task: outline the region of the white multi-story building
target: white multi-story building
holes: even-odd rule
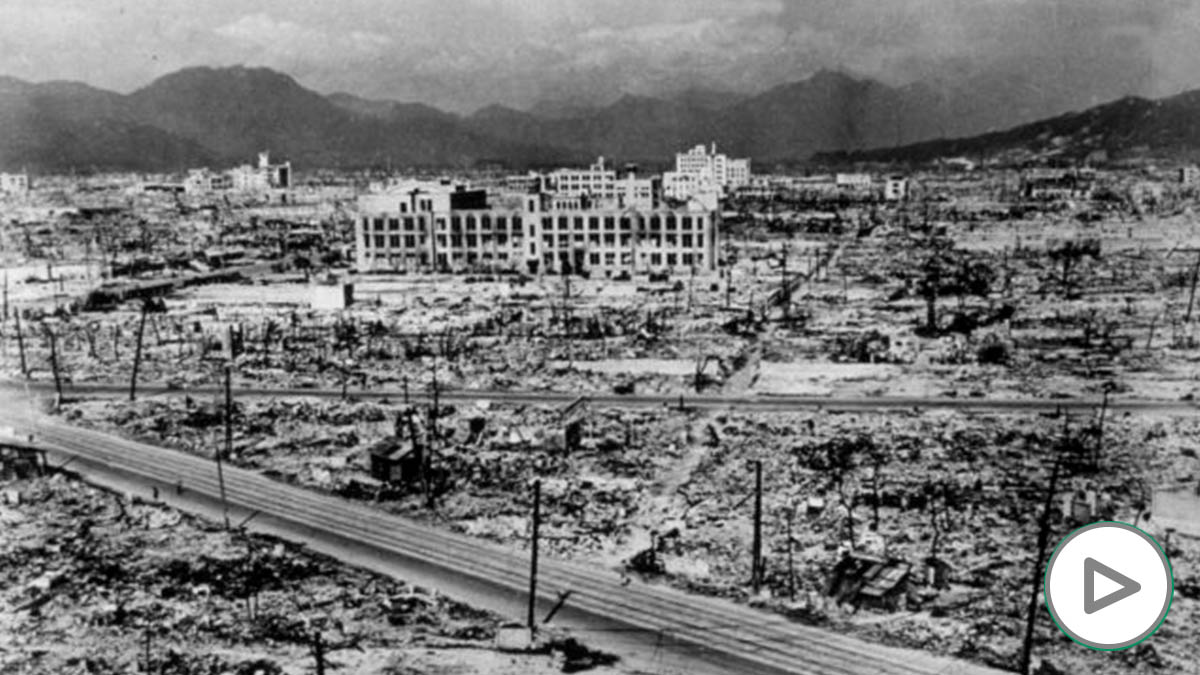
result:
[[[604,157],[599,157],[596,163],[585,169],[572,169],[568,168],[558,169],[548,174],[548,189],[563,195],[588,197],[600,200],[610,200],[615,198],[617,177],[616,171],[606,167]]]
[[[836,188],[856,190],[869,190],[873,184],[873,180],[871,175],[866,173],[837,173],[834,181]]]
[[[232,169],[229,173],[233,190],[251,192],[261,192],[276,189],[287,189],[291,187],[292,170],[290,161],[279,164],[271,164],[268,152],[263,152],[258,155],[257,165],[243,165]]]
[[[664,173],[663,178],[663,191],[668,197],[678,200],[685,200],[699,193],[713,191],[721,193],[747,184],[751,180],[750,159],[734,159],[717,152],[715,143],[710,149],[700,144],[686,152],[677,154],[675,171]]]
[[[189,194],[202,194],[233,189],[234,181],[231,173],[217,173],[205,169],[190,169],[183,183],[185,192]]]
[[[902,201],[908,198],[909,192],[909,183],[908,179],[901,176],[892,176],[887,179],[884,186],[884,198],[888,201]]]
[[[558,169],[546,175],[545,180],[535,183],[554,195],[557,199],[594,207],[633,208],[650,209],[657,205],[657,188],[652,178],[639,178],[631,173],[619,178],[616,170],[606,167],[605,158],[601,157],[587,169]],[[528,179],[523,179],[521,184],[528,184]]]
[[[256,165],[245,164],[220,173],[204,168],[189,170],[183,184],[185,192],[192,194],[203,194],[216,191],[233,190],[241,192],[266,192],[272,190],[286,190],[292,187],[292,170],[290,161],[272,165],[268,152],[261,152]]]
[[[359,271],[430,271],[511,270],[532,273],[603,273],[669,271],[680,273],[716,270],[717,212],[703,209],[641,209],[609,206],[587,207],[581,202],[563,203],[561,195],[525,194],[517,207],[499,209],[488,205],[486,192],[442,184],[409,184],[394,187],[384,192],[360,197],[356,233],[356,263]]]
[[[9,194],[21,194],[29,191],[30,185],[28,174],[24,173],[0,173],[0,193]]]

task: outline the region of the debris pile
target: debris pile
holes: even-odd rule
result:
[[[22,494],[20,504],[0,506],[0,625],[0,670],[7,672],[54,673],[162,672],[183,675],[274,675],[312,671],[319,659],[356,673],[389,673],[406,666],[414,672],[491,672],[520,663],[521,672],[551,673],[563,670],[563,664],[545,656],[497,653],[492,646],[501,618],[471,608],[435,593],[349,567],[271,537],[229,532],[156,504],[107,492],[59,476],[10,482],[7,487]]]

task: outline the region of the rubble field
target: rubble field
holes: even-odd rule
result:
[[[12,318],[0,325],[4,373],[51,382],[55,358],[65,382],[128,382],[140,332],[144,338],[138,379],[180,388],[218,383],[228,361],[239,384],[287,387],[429,388],[434,385],[459,388],[682,394],[710,392],[771,394],[1020,397],[1098,396],[1103,393],[1166,400],[1192,399],[1197,393],[1194,269],[1189,216],[1102,214],[1087,222],[1050,209],[1003,218],[966,212],[952,204],[934,203],[885,211],[848,208],[832,228],[807,224],[803,213],[758,213],[729,219],[723,253],[728,266],[718,273],[621,280],[502,275],[342,275],[355,285],[356,303],[343,310],[312,309],[313,275],[309,268],[181,289],[156,299],[143,324],[142,303],[134,299],[104,310],[80,306],[79,295],[41,295],[51,278],[81,286],[83,277],[66,248],[61,257],[29,259],[12,277],[12,302],[23,318],[20,331]]]
[[[1166,543],[1176,577],[1176,596],[1166,623],[1152,639],[1128,652],[1106,653],[1080,649],[1056,630],[1043,608],[1037,614],[1035,653],[1049,672],[1190,672],[1200,641],[1200,541],[1168,530],[1152,511],[1155,488],[1186,484],[1200,476],[1200,420],[1096,411],[1093,415],[992,415],[943,412],[876,414],[712,412],[484,405],[444,406],[434,428],[428,407],[307,399],[235,401],[232,462],[291,483],[377,504],[380,508],[513,546],[527,545],[532,481],[542,480],[543,548],[555,555],[593,562],[620,573],[758,605],[801,621],[886,642],[1015,669],[1020,655],[1040,524],[1046,518],[1051,544],[1079,525],[1107,518],[1139,524]],[[71,402],[62,413],[68,421],[211,456],[222,441],[222,402],[174,396],[129,403],[105,400]],[[389,452],[428,451],[425,473],[395,480],[373,478],[372,451],[383,443]],[[762,463],[763,589],[755,595],[751,583],[755,463]],[[1060,471],[1049,512],[1043,507],[1056,460]]]
[[[157,504],[113,493],[57,475],[0,483],[0,673],[92,674],[150,672],[174,675],[297,675],[322,671],[388,675],[484,673],[552,673],[590,667],[606,659],[563,636],[548,632],[538,654],[499,651],[495,639],[504,622],[500,617],[471,608],[434,592],[360,570],[271,537],[232,532]],[[595,672],[620,672],[614,666],[597,666]]]

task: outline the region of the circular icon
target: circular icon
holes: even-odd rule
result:
[[[1173,575],[1168,559],[1159,544],[1147,533],[1127,523],[1106,521],[1089,524],[1072,532],[1059,543],[1047,564],[1044,589],[1046,603],[1053,620],[1061,631],[1076,642],[1097,650],[1120,650],[1136,645],[1156,631],[1168,614],[1173,594]]]

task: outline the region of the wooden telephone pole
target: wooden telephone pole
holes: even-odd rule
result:
[[[1050,516],[1061,472],[1063,448],[1059,448],[1054,450],[1055,456],[1050,479],[1045,498],[1042,515],[1040,519],[1037,546],[1037,556],[1032,567],[1030,599],[1028,608],[1020,671],[1024,675],[1030,675],[1033,636],[1037,613],[1039,592],[1043,575],[1043,564],[1048,546],[1051,527]],[[1066,412],[1062,411],[1064,418],[1064,427],[1063,446],[1069,438],[1069,419]]]
[[[764,579],[764,570],[762,550],[762,461],[755,461],[755,492],[754,515],[752,577],[753,592],[757,597]]]
[[[53,330],[48,326],[44,325],[45,333],[49,343],[50,351],[50,358],[56,392],[56,401],[55,405],[56,409],[62,405],[63,399],[62,385],[57,352],[57,337]]]
[[[540,523],[541,481],[537,479],[534,483],[534,501],[532,530],[531,553],[527,624],[532,634],[536,629],[536,601],[538,566]]]
[[[18,344],[21,370],[23,376],[27,379],[29,378],[29,373],[27,364],[25,346],[19,313],[14,312],[15,326],[15,331]]]
[[[148,302],[143,300],[142,310],[136,340],[135,353],[130,385],[130,401],[136,400],[136,391],[138,375],[142,352],[144,331],[148,312]]]
[[[222,455],[231,454],[232,446],[232,411],[231,366],[227,363],[224,368],[225,401],[224,412],[225,440],[223,448],[218,448],[216,455],[216,462],[220,495],[222,506],[224,526],[227,531],[230,527],[225,484],[223,476],[223,459]]]

